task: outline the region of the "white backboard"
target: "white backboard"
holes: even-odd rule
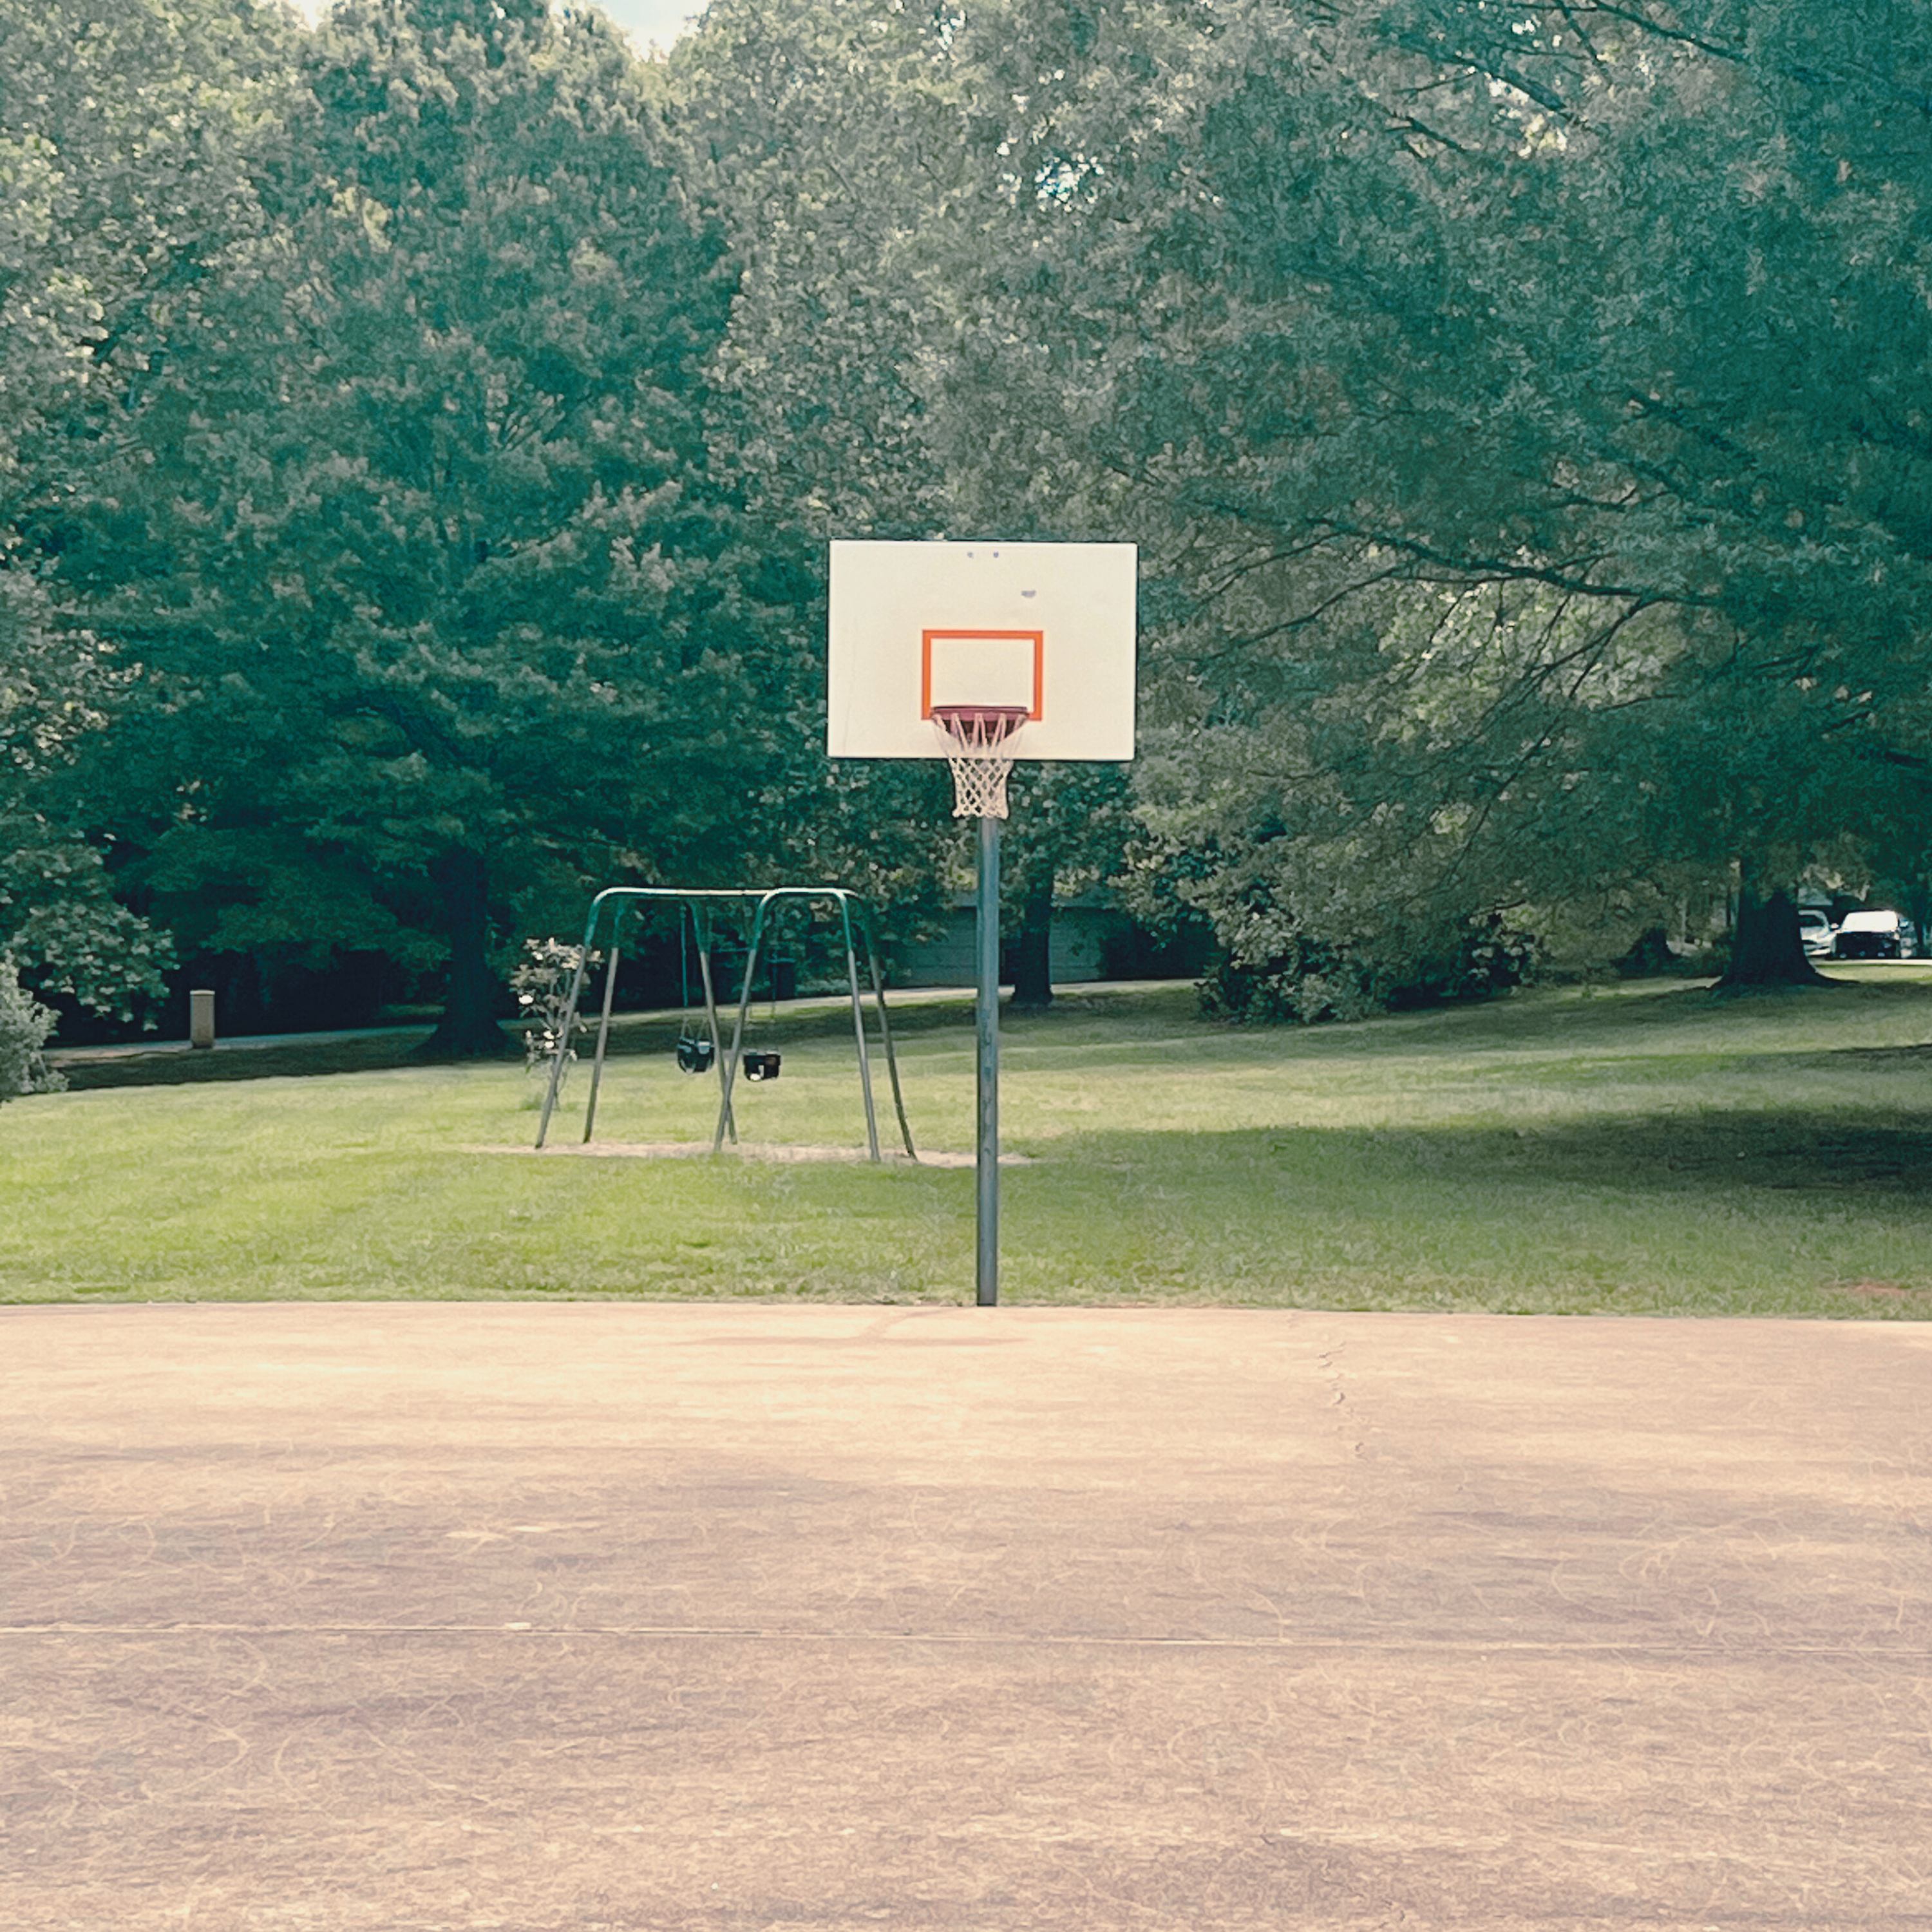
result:
[[[1124,544],[839,541],[830,544],[828,752],[838,758],[938,758],[946,754],[931,712],[946,704],[1024,706],[1029,716],[1010,744],[1017,759],[1125,761],[1134,757],[1137,568],[1135,546]]]

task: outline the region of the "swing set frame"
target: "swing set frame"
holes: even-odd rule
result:
[[[578,1009],[590,962],[608,918],[609,938],[601,1010],[582,1139],[590,1142],[609,1036],[622,922],[626,914],[656,904],[678,905],[681,954],[687,916],[696,938],[706,1018],[714,1048],[719,1039],[718,1007],[711,968],[711,935],[706,915],[715,911],[751,910],[750,928],[730,1049],[713,1055],[720,1084],[719,1110],[710,1150],[720,1153],[727,1136],[737,1143],[732,1094],[739,1073],[758,957],[775,908],[786,902],[830,903],[837,908],[842,936],[870,1160],[882,1161],[872,1076],[870,1048],[860,983],[857,946],[862,939],[898,1126],[907,1156],[918,1161],[906,1116],[870,908],[861,895],[836,886],[783,886],[766,889],[708,889],[612,886],[599,892],[592,902],[553,1060],[535,1146],[544,1148],[569,1058]]]

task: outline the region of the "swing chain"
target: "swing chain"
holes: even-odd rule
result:
[[[682,1004],[680,1035],[676,1051],[678,1066],[686,1074],[701,1074],[710,1071],[716,1060],[716,1042],[694,1031],[692,1021],[689,968],[690,950],[686,940],[687,923],[692,944],[702,946],[704,937],[699,930],[696,909],[687,904],[682,908],[680,925],[681,992]]]

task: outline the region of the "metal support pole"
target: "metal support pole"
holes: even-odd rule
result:
[[[613,937],[604,991],[583,1136],[584,1144],[591,1142],[599,1089],[611,1022],[615,980],[620,952],[616,941],[617,921],[614,920]]]
[[[906,1115],[875,938],[867,910],[861,902],[860,907],[862,928],[866,940],[870,978],[880,1022],[897,1118],[906,1153],[914,1162],[918,1160]]]
[[[862,1004],[854,941],[849,903],[842,898],[838,903],[843,930],[848,986],[863,1100],[870,1158],[873,1163],[880,1162],[881,1157],[870,1067],[868,1045]]]
[[[708,924],[700,921],[695,905],[692,908],[693,931],[696,940],[710,1042],[712,1046],[714,1065],[718,1076],[725,1127],[734,1144],[736,1144],[737,1136],[726,1079],[726,1060],[718,1021],[711,968],[710,952],[711,937]]]
[[[1000,941],[999,880],[1000,820],[989,814],[979,818],[977,920],[977,1001],[976,1298],[979,1306],[997,1306],[998,1266],[998,1016]]]
[[[560,1036],[553,1058],[535,1146],[539,1151],[544,1146],[550,1122],[559,1096],[568,1054],[578,1004],[603,894],[593,902],[581,952],[574,974]]]

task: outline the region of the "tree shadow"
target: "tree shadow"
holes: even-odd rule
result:
[[[1751,1190],[1932,1199],[1932,1105],[1922,1112],[1890,1107],[1874,1112],[1803,1107],[1628,1112],[1506,1125],[1492,1120],[1372,1126],[1300,1125],[1232,1131],[1094,1136],[1090,1142],[1104,1165],[1136,1166],[1177,1176],[1190,1166],[1234,1166],[1246,1162],[1332,1172],[1337,1156],[1363,1172],[1408,1169],[1437,1184],[1467,1180],[1474,1197],[1503,1185],[1735,1195]]]
[[[174,1045],[145,1051],[137,1048],[107,1057],[69,1058],[56,1052],[50,1058],[64,1077],[68,1090],[232,1082],[274,1078],[305,1078],[398,1069],[423,1064],[412,1057],[424,1038],[422,1029],[401,1032],[266,1044],[219,1044],[210,1051],[185,1051]]]
[[[1513,1172],[1566,1182],[1636,1182],[1680,1189],[1849,1191],[1932,1196],[1932,1115],[1885,1115],[1782,1109],[1634,1115],[1487,1132],[1447,1130],[1472,1170]]]

